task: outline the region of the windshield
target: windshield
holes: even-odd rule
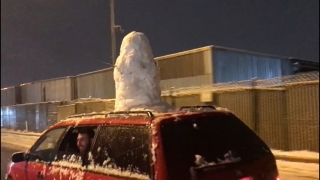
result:
[[[162,122],[161,129],[163,143],[164,153],[166,159],[168,172],[171,169],[178,169],[189,172],[190,167],[196,167],[208,164],[211,165],[224,163],[241,162],[247,162],[258,158],[270,153],[269,149],[260,139],[260,138],[235,116],[231,114],[219,113],[213,113],[207,116],[199,116],[198,118],[194,118],[172,121]]]

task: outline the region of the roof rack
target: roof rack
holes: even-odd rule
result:
[[[97,116],[99,115],[107,117],[122,116],[128,116],[133,114],[137,115],[141,115],[141,114],[145,115],[149,117],[154,117],[153,113],[150,111],[118,111],[114,112],[106,112],[90,113],[86,113],[71,115],[66,118],[77,118],[87,116]]]
[[[99,112],[95,113],[86,113],[71,115],[66,118],[77,118],[85,116],[91,116],[100,115],[104,116],[102,115],[106,116],[110,113],[108,112]]]
[[[179,111],[205,111],[209,110],[213,111],[211,110],[216,110],[216,107],[212,105],[198,105],[196,106],[183,106],[179,108]]]
[[[110,112],[108,115],[110,116],[114,116],[119,115],[121,116],[126,115],[124,116],[132,114],[139,115],[143,114],[148,116],[149,117],[154,117],[153,113],[150,111],[118,111],[114,112]]]

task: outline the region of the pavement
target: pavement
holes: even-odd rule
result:
[[[20,148],[20,149],[4,147],[2,146],[3,144],[1,143],[1,180],[4,180],[5,179],[5,175],[7,170],[7,167],[11,160],[11,155],[16,152],[23,151],[27,150],[25,149],[27,148]]]

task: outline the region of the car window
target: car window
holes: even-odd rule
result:
[[[45,137],[44,139],[40,144],[35,151],[35,152],[49,149],[54,149],[58,141],[65,130],[65,128],[58,128],[60,129],[55,129],[51,131],[46,134],[45,133]]]
[[[59,140],[66,129],[66,127],[64,128],[59,128],[49,131],[41,137],[41,138],[32,148],[30,152],[31,158],[30,160],[36,160],[49,161],[52,159],[55,148],[56,147]]]
[[[203,159],[209,163],[217,164],[227,162],[237,162],[246,163],[266,155],[270,153],[269,149],[255,133],[251,130],[239,119],[233,115],[225,114],[211,114],[210,116],[198,117],[194,118],[192,117],[179,121],[166,121],[161,124],[161,131],[164,153],[169,173],[173,175],[177,174],[177,169],[181,170],[181,172],[188,172],[189,168],[197,166],[196,160]]]
[[[149,128],[144,126],[145,127],[129,126],[102,126],[100,130],[92,150],[92,152],[95,164],[101,168],[96,168],[98,173],[113,174],[119,176],[129,176],[135,177],[139,179],[150,179],[149,177],[151,173],[151,155],[149,139]]]
[[[84,128],[93,130],[95,136],[98,127],[96,126],[78,126],[76,127],[71,127],[66,134],[61,142],[60,147],[59,145],[57,156],[57,160],[62,160],[64,156],[67,157],[69,157],[73,155],[79,155],[80,153],[80,152],[77,145],[77,138],[79,133],[78,132],[79,128]]]

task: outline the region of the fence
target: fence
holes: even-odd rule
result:
[[[218,84],[207,86],[173,89],[162,92],[163,100],[177,107],[189,105],[210,104],[216,105],[227,108],[234,112],[247,125],[252,129],[273,149],[290,150],[309,150],[319,152],[319,72],[308,73],[267,80],[255,80]],[[27,128],[33,131],[42,131],[50,125],[75,113],[85,113],[104,110],[109,111],[113,109],[114,101],[110,100],[108,101],[95,99],[94,102],[90,101],[73,102],[66,106],[59,106],[59,103],[49,103],[31,104],[1,107],[1,127],[10,127],[23,130]]]
[[[80,114],[87,113],[96,112],[109,111],[109,112],[114,110],[114,100],[112,99],[108,100],[98,99],[91,99],[85,100],[81,99],[79,100],[72,103],[72,104],[61,106],[58,107],[58,117],[57,121],[59,121],[67,118],[68,116],[76,114]]]
[[[188,105],[210,104],[228,108],[240,118],[248,126],[252,129],[273,149],[290,150],[307,150],[319,152],[319,72],[306,73],[267,80],[254,80],[219,84],[215,84],[208,86],[174,89],[162,92],[165,102],[172,103],[177,106]],[[202,98],[203,95],[208,98]]]
[[[46,102],[48,103],[43,103],[27,104],[1,107],[1,127],[9,128],[13,129],[22,130],[26,130],[36,132],[41,132],[57,122],[57,109],[60,104],[59,102]]]

